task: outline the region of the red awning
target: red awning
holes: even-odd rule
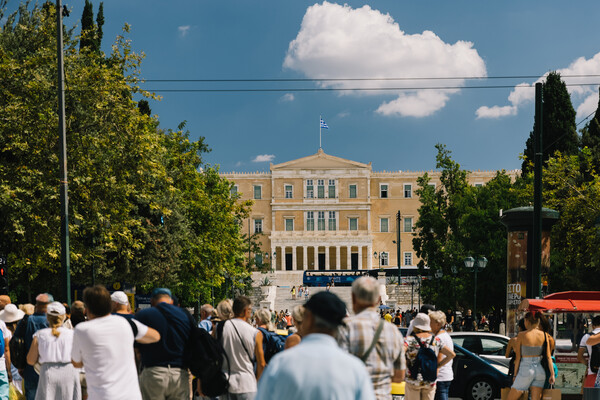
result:
[[[600,312],[600,292],[562,292],[547,296],[543,299],[524,299],[519,306],[519,310],[524,311],[559,312]]]

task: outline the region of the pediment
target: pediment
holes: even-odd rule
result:
[[[362,163],[330,155],[323,152],[321,148],[317,153],[309,156],[279,164],[271,165],[271,170],[302,169],[367,169],[371,170],[371,163],[367,164]]]

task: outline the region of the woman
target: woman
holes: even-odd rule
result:
[[[514,348],[515,348],[517,341],[517,335],[516,337],[511,338],[508,343],[506,348],[505,357],[511,359],[509,363],[509,370],[508,374],[510,377],[514,377],[514,365],[516,356]],[[525,322],[523,318],[518,321],[518,333],[526,331]]]
[[[519,399],[524,391],[529,389],[532,400],[540,400],[547,376],[547,372],[550,375],[548,381],[550,385],[554,384],[555,377],[548,338],[546,333],[539,329],[540,323],[540,313],[528,312],[525,316],[525,323],[526,331],[519,333],[514,347],[515,353],[515,371],[517,372],[512,386],[508,396],[508,400],[515,400]],[[548,371],[545,371],[542,361],[544,358],[548,366]]]
[[[558,373],[558,369],[556,363],[554,355],[555,347],[555,341],[551,334],[551,328],[549,320],[545,315],[539,314],[540,319],[540,323],[538,328],[547,334],[547,343],[549,348],[552,361],[552,364],[554,372],[554,376],[556,377]],[[550,388],[549,378],[547,375],[545,383],[544,390]]]
[[[413,321],[413,331],[412,335],[405,338],[404,344],[407,367],[405,393],[405,400],[433,400],[435,395],[435,380],[431,381],[425,380],[421,373],[416,373],[410,371],[414,369],[416,362],[416,358],[420,347],[424,346],[433,350],[437,356],[438,368],[442,368],[454,357],[455,353],[443,345],[440,338],[432,334],[431,329],[431,321],[428,315],[423,313],[418,313]]]
[[[438,370],[435,395],[435,400],[448,400],[448,394],[450,385],[453,379],[452,360],[455,356],[453,342],[447,331],[443,329],[446,325],[446,316],[444,312],[440,311],[430,311],[429,316],[431,321],[430,324],[432,332],[436,337],[440,339],[442,346],[448,350],[451,355],[444,357],[449,359]]]
[[[211,334],[214,338],[218,339],[217,334],[219,324],[220,326],[225,321],[229,319],[233,318],[232,300],[226,299],[218,303],[216,310],[216,314],[211,320],[213,324],[213,328]]]
[[[292,300],[296,300],[296,289],[295,285],[294,285],[291,290],[290,293],[291,291],[291,298]]]
[[[284,349],[288,349],[300,343],[303,334],[302,329],[302,324],[304,313],[304,306],[300,305],[296,305],[292,311],[292,317],[294,324],[296,328],[296,332],[288,336],[285,343]]]
[[[13,336],[16,329],[17,324],[24,318],[25,312],[17,308],[17,306],[13,304],[7,304],[4,309],[5,310],[0,311],[0,320],[4,321],[7,327],[11,334],[11,338]],[[22,391],[22,384],[23,380],[21,376],[18,372],[17,368],[11,363],[12,382],[21,393]],[[4,345],[10,346],[10,341]]]
[[[39,375],[39,382],[35,399],[40,400],[48,399],[77,400],[82,399],[79,375],[71,363],[71,353],[73,338],[73,331],[62,326],[66,315],[65,307],[60,302],[53,302],[48,305],[46,314],[49,327],[38,331],[34,334],[32,344],[27,357],[28,364],[34,366],[38,361],[41,365]]]

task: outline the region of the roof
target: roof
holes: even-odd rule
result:
[[[292,169],[344,169],[353,168],[366,169],[371,170],[371,163],[367,164],[345,159],[327,154],[320,148],[318,152],[312,155],[305,157],[278,164],[271,164],[271,170]]]
[[[542,299],[524,299],[519,306],[519,310],[526,311],[557,312],[600,312],[600,291],[570,291],[555,293],[547,296]]]

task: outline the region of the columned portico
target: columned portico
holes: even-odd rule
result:
[[[308,268],[308,248],[307,246],[303,246],[303,270],[307,270]]]
[[[370,244],[367,248],[367,267],[369,270],[372,269],[372,265],[373,259],[372,257],[373,253],[373,248]]]
[[[358,268],[359,270],[363,269],[362,260],[362,246],[358,246]]]
[[[292,270],[297,270],[297,246],[292,246]]]
[[[336,262],[335,269],[337,270],[341,269],[341,248],[340,246],[336,246]]]

